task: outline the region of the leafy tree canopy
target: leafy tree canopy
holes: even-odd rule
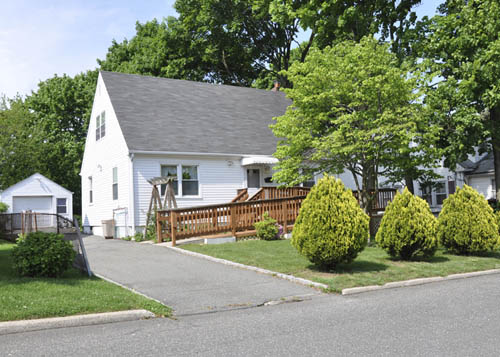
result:
[[[358,41],[365,35],[379,33],[381,40],[390,39],[394,50],[398,53],[404,53],[405,44],[404,35],[415,22],[416,16],[412,9],[422,0],[402,0],[397,3],[389,0],[365,1],[308,1],[246,0],[177,0],[174,6],[179,14],[178,20],[171,17],[160,22],[154,20],[143,24],[137,23],[135,37],[120,43],[114,41],[104,60],[98,61],[102,69],[130,73],[145,74],[173,78],[209,81],[219,83],[269,88],[276,79],[286,88],[291,84],[281,71],[288,69],[293,61],[303,61],[312,45],[322,48],[333,43],[347,39]],[[301,30],[310,30],[310,37],[303,44],[297,42]]]
[[[408,157],[420,155],[422,149],[417,145],[419,129],[426,117],[419,102],[420,94],[417,90],[417,76],[412,75],[400,67],[396,56],[390,52],[388,44],[380,44],[372,37],[365,37],[358,43],[349,40],[322,50],[313,48],[304,63],[294,63],[287,74],[293,84],[293,89],[285,90],[294,103],[272,128],[276,136],[283,139],[279,144],[275,156],[280,160],[273,180],[290,184],[300,183],[316,172],[341,173],[345,170],[350,171],[361,194],[363,207],[368,210],[373,196],[368,191],[377,188],[377,178],[392,171],[401,164],[396,153]]]
[[[495,175],[497,187],[497,195],[500,195],[500,21],[500,3],[495,0],[472,0],[468,1],[448,0],[439,7],[440,14],[428,21],[422,28],[427,31],[422,36],[426,38],[422,43],[424,61],[423,63],[434,83],[427,92],[426,102],[433,108],[433,119],[441,128],[439,144],[444,150],[446,159],[445,164],[452,168],[474,151],[474,147],[480,144],[488,143],[492,147],[495,159]]]

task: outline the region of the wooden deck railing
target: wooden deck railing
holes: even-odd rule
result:
[[[386,188],[380,188],[382,189],[378,189],[378,194],[373,204],[372,211],[377,212],[384,211],[387,206],[394,198],[396,194],[397,190],[398,189]],[[359,196],[358,191],[353,191],[353,194],[359,202]]]
[[[223,234],[231,235],[237,237],[255,234],[254,224],[262,219],[264,212],[269,212],[270,216],[283,226],[285,231],[292,226],[298,216],[301,205],[309,192],[309,188],[295,187],[284,190],[273,188],[262,189],[258,194],[265,197],[266,193],[270,198],[256,200],[252,197],[246,201],[242,201],[219,204],[157,211],[157,233],[158,243],[170,238],[174,247],[177,239]],[[394,197],[396,189],[380,189],[372,211],[383,211]],[[291,197],[271,197],[294,193],[298,195]],[[353,190],[353,194],[357,199],[358,193]]]
[[[230,202],[238,202],[245,201],[249,198],[248,189],[246,188],[243,189],[238,189],[237,192],[237,196]]]
[[[262,219],[264,212],[269,212],[270,216],[283,226],[285,232],[296,220],[302,202],[306,196],[291,197],[263,200],[239,202],[166,210],[157,211],[157,232],[158,242],[162,242],[165,238],[170,238],[174,247],[177,239],[187,238],[226,233],[237,237],[254,234],[254,224]]]
[[[262,187],[253,195],[247,201],[252,201],[270,199],[301,196],[306,196],[309,192],[311,188],[301,187],[287,187],[283,188],[271,187]]]

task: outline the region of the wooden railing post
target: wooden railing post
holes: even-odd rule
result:
[[[170,211],[171,232],[171,234],[172,246],[175,247],[176,243],[176,231],[177,226],[176,222],[177,218],[177,213],[174,211]]]
[[[236,216],[236,209],[235,205],[231,205],[230,210],[231,230],[233,237],[236,237],[237,217]]]
[[[283,234],[287,234],[287,201],[285,198],[281,203],[282,207],[283,221]]]
[[[158,243],[162,243],[163,242],[162,231],[161,223],[160,219],[161,213],[159,212],[157,212],[156,217],[156,229],[157,239]]]

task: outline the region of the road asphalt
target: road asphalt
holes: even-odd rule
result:
[[[108,240],[98,236],[85,237],[84,242],[92,271],[96,273],[156,299],[173,308],[176,316],[228,310],[261,305],[267,302],[298,296],[305,296],[321,294],[318,290],[266,275],[209,261],[195,257],[184,255],[164,247],[125,241],[116,239]]]
[[[304,301],[179,317],[175,320],[158,318],[149,320],[40,331],[0,336],[0,356],[27,356],[41,355],[62,356],[95,356],[99,355],[136,356],[354,356],[498,356],[500,349],[500,310],[498,306],[500,294],[500,274],[441,282],[417,286],[377,291],[348,296],[334,295],[318,295]]]

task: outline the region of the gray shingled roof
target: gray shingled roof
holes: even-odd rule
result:
[[[492,172],[494,169],[494,163],[493,154],[490,152],[477,162],[477,166],[476,167],[471,173],[472,174],[478,174]]]
[[[269,127],[273,117],[283,115],[287,107],[291,102],[283,93],[225,85],[218,85],[196,82],[101,71],[101,73],[129,149],[133,151],[154,151],[242,154],[269,155],[275,153],[277,141]]]

